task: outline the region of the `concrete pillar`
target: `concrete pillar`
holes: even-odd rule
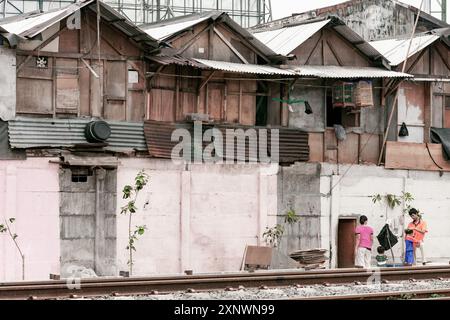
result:
[[[191,203],[190,199],[191,189],[191,171],[185,170],[187,171],[181,171],[181,179],[180,202],[180,270],[181,274],[185,270],[191,269],[190,252],[190,213]]]
[[[330,268],[337,268],[337,238],[338,236],[337,231],[339,218],[340,198],[340,183],[339,185],[340,176],[336,175],[331,175],[330,194],[330,242],[331,240],[330,253],[331,258],[330,261]]]
[[[17,202],[17,168],[12,165],[6,167],[6,182],[5,189],[6,193],[5,202],[5,209],[2,216],[0,218],[1,219],[0,223],[4,223],[4,219],[7,219],[12,217],[16,218],[17,208],[16,204]],[[4,258],[3,273],[3,279],[21,279],[21,271],[20,262],[18,265],[15,261],[19,262],[20,257],[15,248],[13,244],[11,239],[4,233],[3,249],[5,260]],[[8,261],[14,261],[14,263],[8,263]]]
[[[96,170],[96,202],[95,225],[95,235],[94,256],[94,260],[95,270],[98,275],[103,275],[107,274],[106,269],[105,263],[106,249],[106,215],[104,202],[105,180],[106,174],[106,170],[101,168]]]
[[[258,183],[259,181],[258,190],[259,190],[258,195],[258,224],[257,245],[259,246],[264,245],[264,240],[261,235],[263,234],[267,225],[268,204],[267,200],[268,190],[268,176],[262,173],[264,172],[260,172],[258,178],[259,176]]]

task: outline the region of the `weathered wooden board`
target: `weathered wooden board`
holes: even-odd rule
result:
[[[18,113],[30,113],[49,114],[53,114],[53,89],[51,80],[46,80],[22,78],[17,78],[17,105],[16,109]]]
[[[324,133],[308,133],[309,137],[308,141],[310,149],[310,157],[309,162],[323,162],[324,152],[323,147],[324,149]]]
[[[391,169],[408,169],[415,170],[438,171],[450,171],[450,161],[446,161],[443,156],[442,145],[440,144],[428,144],[430,154],[428,153],[427,144],[423,143],[389,142],[386,145],[386,156],[385,167]],[[437,164],[437,165],[433,162],[433,158]],[[438,165],[443,168],[441,169],[437,166]],[[430,156],[431,153],[432,159]]]

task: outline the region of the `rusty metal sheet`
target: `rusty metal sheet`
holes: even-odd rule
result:
[[[279,161],[282,163],[292,163],[298,161],[309,161],[309,156],[308,133],[297,129],[279,128],[272,128],[249,126],[218,124],[204,124],[202,128],[203,133],[209,129],[215,128],[222,131],[224,147],[224,154],[226,149],[226,130],[229,129],[257,129],[257,134],[259,134],[258,129],[279,129],[279,141],[277,142],[279,147]],[[149,120],[145,122],[144,127],[145,135],[147,142],[149,152],[151,156],[156,157],[170,159],[173,147],[179,142],[172,142],[171,137],[172,133],[175,129],[182,128],[189,130],[193,137],[193,123],[184,122],[182,123],[173,123]],[[267,153],[270,157],[271,147],[272,147],[270,130],[267,130],[268,148]],[[246,142],[245,151],[245,160],[249,161],[249,144]],[[238,147],[235,143],[234,150],[234,158],[235,160],[238,152]],[[203,142],[203,147],[207,146],[210,142]],[[259,142],[259,135],[257,137]]]

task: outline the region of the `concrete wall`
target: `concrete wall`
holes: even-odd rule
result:
[[[320,230],[321,222],[321,212],[320,179],[321,164],[313,163],[297,163],[289,167],[281,167],[278,177],[278,223],[283,224],[286,214],[289,210],[293,210],[300,218],[298,223],[291,225],[286,225],[285,234],[280,244],[279,248],[282,253],[287,254],[300,249],[304,250],[318,248],[321,243],[321,234]]]
[[[149,186],[141,194],[137,204],[140,209],[134,218],[133,225],[147,225],[147,231],[136,243],[134,275],[147,275],[159,273],[178,273],[191,268],[194,272],[235,271],[240,269],[244,251],[246,245],[263,244],[261,236],[267,226],[272,227],[276,224],[277,202],[277,178],[278,166],[248,165],[185,165],[176,166],[169,160],[130,159],[122,158],[118,171],[117,189],[119,202],[117,210],[126,203],[121,198],[123,185],[132,183],[137,172],[143,168],[150,176]],[[117,214],[117,253],[119,270],[128,270],[127,240],[127,216]]]
[[[15,51],[11,49],[4,48],[0,46],[0,119],[5,121],[13,119],[15,115],[16,97],[16,60]]]
[[[292,23],[302,21],[320,16],[337,15],[351,28],[365,39],[369,41],[395,37],[406,35],[410,33],[413,27],[414,21],[414,11],[409,9],[407,5],[403,5],[390,0],[354,0],[332,6],[294,15],[290,17],[270,22],[265,26],[270,27],[284,24],[285,22]],[[419,23],[417,27],[417,32],[421,32],[440,27],[432,23],[427,23],[428,18],[424,17]]]
[[[60,246],[59,239],[59,196],[58,165],[49,163],[50,158],[31,158],[25,161],[0,161],[0,223],[4,223],[4,218],[16,217],[13,228],[18,236],[17,240],[25,256],[26,262],[25,270],[26,280],[49,279],[49,273],[59,273]],[[20,257],[10,237],[3,232],[0,236],[0,281],[20,280],[22,276],[21,270],[22,266]]]
[[[447,215],[450,207],[450,195],[448,191],[450,187],[450,174],[445,173],[441,178],[438,173],[401,170],[388,170],[381,167],[371,166],[353,166],[348,170],[348,166],[340,166],[338,175],[336,165],[322,164],[320,183],[321,197],[321,246],[325,248],[331,248],[332,252],[331,266],[335,267],[337,263],[337,229],[339,217],[357,217],[362,214],[368,215],[369,223],[374,229],[376,236],[386,222],[390,223],[392,230],[400,235],[410,220],[409,216],[402,213],[402,208],[398,207],[393,210],[388,209],[384,206],[372,203],[371,197],[376,194],[393,194],[400,195],[404,192],[410,192],[415,198],[411,205],[421,211],[425,220],[428,224],[429,232],[426,236],[426,251],[428,260],[447,263],[450,258],[450,220]],[[399,238],[399,242],[394,248],[396,262],[400,263],[400,257],[403,251],[403,240]],[[376,255],[377,240],[375,240],[372,253]]]

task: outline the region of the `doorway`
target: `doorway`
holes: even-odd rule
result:
[[[82,267],[93,270],[99,276],[111,276],[116,275],[115,265],[116,257],[116,197],[117,169],[110,169],[72,166],[60,168],[60,224],[61,276],[65,277],[70,276],[74,269]]]
[[[338,237],[337,256],[338,268],[353,268],[355,258],[354,254],[355,242],[355,229],[357,224],[356,222],[356,218],[340,218],[338,224]]]

